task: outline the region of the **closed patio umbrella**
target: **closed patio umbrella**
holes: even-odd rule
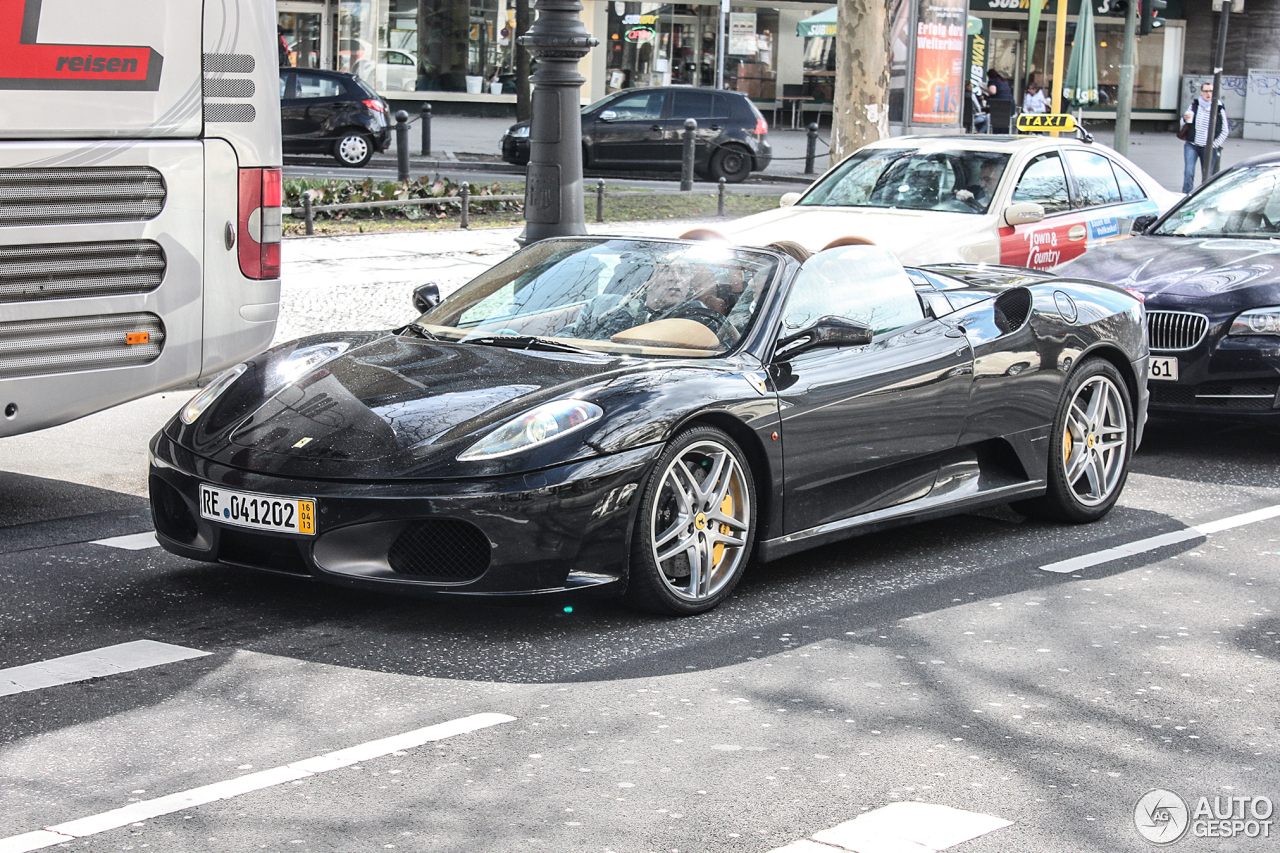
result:
[[[1083,2],[1081,7],[1071,53],[1062,87],[1062,94],[1064,101],[1076,107],[1081,111],[1084,106],[1099,102],[1096,56],[1096,40],[1092,6],[1092,2]]]

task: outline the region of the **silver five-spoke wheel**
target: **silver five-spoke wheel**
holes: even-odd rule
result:
[[[1062,441],[1064,464],[1067,483],[1080,503],[1090,507],[1099,505],[1110,497],[1120,482],[1125,471],[1129,430],[1127,408],[1116,385],[1107,376],[1100,374],[1087,379],[1076,391],[1069,407]]]
[[[637,605],[661,612],[686,614],[708,611],[728,595],[740,577],[750,556],[754,525],[754,488],[744,455],[727,435],[711,427],[698,427],[676,437],[658,462],[640,504],[628,594]]]

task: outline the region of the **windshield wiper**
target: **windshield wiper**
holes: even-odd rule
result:
[[[465,339],[461,342],[465,343],[557,352],[587,353],[592,351],[553,339],[522,335],[492,335]]]
[[[393,334],[409,334],[423,339],[437,341],[442,339],[418,323],[414,322],[393,330]]]

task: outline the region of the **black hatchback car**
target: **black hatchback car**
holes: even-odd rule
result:
[[[736,183],[747,178],[751,172],[765,170],[772,158],[767,122],[753,103],[743,93],[694,87],[659,87],[628,89],[612,94],[582,110],[582,123],[584,167],[592,169],[626,169],[634,171],[673,171],[681,168],[685,119],[693,118],[698,121],[694,168],[699,174]],[[502,139],[502,159],[517,166],[529,163],[529,122],[521,122],[510,127]]]
[[[364,80],[347,73],[305,68],[280,68],[280,85],[283,149],[285,153],[321,153],[331,155],[342,166],[361,167],[367,164],[375,152],[386,150],[390,142],[389,106]]]

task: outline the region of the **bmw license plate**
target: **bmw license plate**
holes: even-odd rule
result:
[[[1149,380],[1176,381],[1179,377],[1178,362],[1177,358],[1149,356]]]
[[[200,484],[200,514],[204,518],[242,527],[265,531],[311,535],[315,535],[315,500],[293,499],[275,496],[236,492]]]

